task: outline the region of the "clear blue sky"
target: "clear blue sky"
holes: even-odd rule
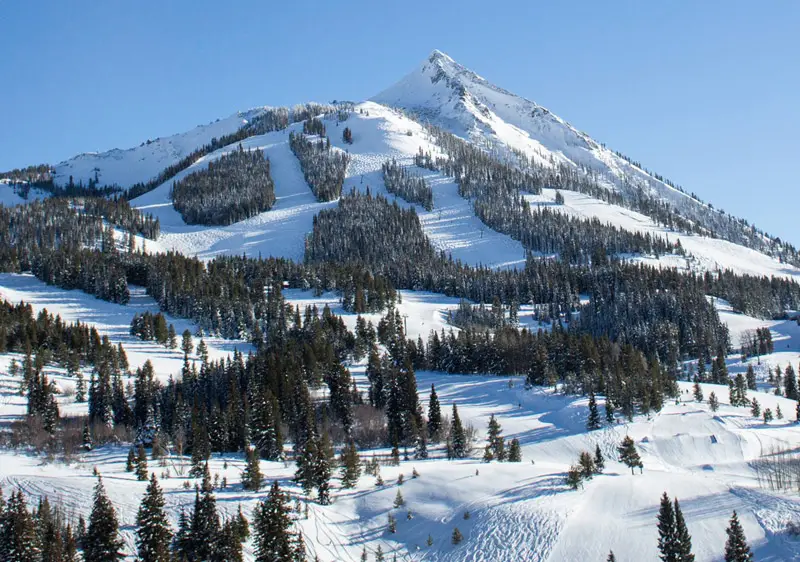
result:
[[[539,102],[600,141],[627,154],[729,212],[746,217],[768,231],[800,244],[797,223],[800,195],[795,166],[800,152],[800,2],[793,0],[763,2],[723,1],[534,2],[408,1],[403,2],[215,1],[162,0],[158,2],[0,0],[0,170],[41,162],[55,163],[79,152],[134,146],[149,138],[172,134],[255,105],[286,105],[306,100],[366,99],[409,72],[436,47],[505,89]]]

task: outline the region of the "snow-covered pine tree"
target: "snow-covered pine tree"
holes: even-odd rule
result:
[[[243,489],[251,491],[258,492],[261,488],[263,480],[263,476],[260,469],[260,456],[258,450],[249,447],[245,453],[246,457],[246,465],[245,469],[242,473],[241,478]]]
[[[142,562],[171,562],[170,544],[173,536],[167,516],[164,509],[165,505],[164,497],[155,474],[152,474],[151,478],[137,514],[137,522],[136,539],[138,560]]]
[[[87,530],[82,542],[85,562],[114,562],[124,559],[125,555],[122,551],[124,544],[119,534],[119,527],[116,512],[106,493],[101,476],[98,474],[94,492],[93,505]]]

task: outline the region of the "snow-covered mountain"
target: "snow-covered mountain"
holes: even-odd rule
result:
[[[198,148],[209,143],[214,139],[233,133],[263,112],[265,108],[253,108],[194,128],[186,132],[146,141],[137,147],[126,149],[114,149],[102,152],[83,153],[56,165],[54,179],[55,184],[61,186],[68,185],[71,176],[75,184],[82,183],[86,185],[92,180],[98,179],[100,185],[116,185],[125,189],[138,182],[146,182],[155,177],[168,166],[180,160]]]

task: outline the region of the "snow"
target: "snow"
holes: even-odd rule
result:
[[[98,153],[92,152],[80,154],[55,166],[54,182],[60,186],[67,185],[71,175],[75,184],[81,182],[86,186],[90,179],[95,179],[95,169],[100,185],[117,185],[125,189],[138,182],[148,182],[166,168],[212,140],[234,132],[251,119],[263,112],[265,108],[255,108],[197,127],[187,132],[156,139],[126,150],[116,149]]]
[[[163,380],[179,374],[183,365],[183,354],[180,349],[170,350],[154,342],[140,340],[129,333],[131,321],[134,315],[146,312],[155,313],[159,311],[157,303],[147,295],[142,287],[129,286],[131,297],[127,305],[116,304],[100,300],[77,290],[68,291],[45,284],[29,274],[0,273],[0,298],[15,303],[24,302],[30,304],[36,313],[44,309],[52,314],[61,316],[62,320],[72,323],[79,320],[96,328],[101,336],[107,335],[113,344],[122,343],[132,370],[149,360],[153,363],[157,376]],[[252,349],[251,344],[212,337],[203,337],[209,350],[209,357],[215,359],[226,357],[236,349],[246,353]],[[166,315],[167,322],[174,325],[178,335],[188,328],[192,334],[195,347],[201,338],[196,337],[197,326],[190,321]]]
[[[301,131],[301,124],[295,124],[286,130],[250,137],[241,143],[244,149],[261,148],[270,162],[277,200],[273,208],[247,220],[223,227],[187,226],[172,205],[169,192],[173,181],[204,167],[210,162],[237,148],[238,144],[222,148],[200,159],[192,166],[156,189],[133,200],[132,204],[141,211],[152,214],[160,220],[162,233],[157,242],[159,248],[207,259],[226,254],[240,254],[282,257],[302,261],[305,237],[312,229],[313,217],[323,209],[334,207],[336,202],[318,203],[305,181],[299,165],[288,144],[288,134]],[[420,147],[427,151],[437,151],[426,139],[419,124],[386,107],[369,102],[360,105],[345,123],[338,125],[335,119],[324,120],[333,147],[350,152],[351,158],[343,188],[343,194],[353,189],[384,195],[405,207],[412,205],[386,192],[381,171],[382,164],[393,157],[406,166],[411,164]],[[451,179],[429,171],[417,169],[430,183],[434,193],[434,209],[429,212],[415,205],[424,230],[435,247],[468,264],[501,267],[524,267],[525,251],[518,242],[485,226],[474,214],[470,202],[458,195],[457,186]],[[341,132],[346,125],[353,131],[353,145],[343,143]]]

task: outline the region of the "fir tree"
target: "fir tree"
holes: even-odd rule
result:
[[[610,551],[608,555],[607,560],[606,562],[616,562],[616,558],[613,552],[614,551]]]
[[[606,420],[608,424],[614,424],[614,408],[613,403],[610,397],[606,396],[605,405],[605,414]]]
[[[746,378],[747,388],[750,390],[757,390],[757,385],[755,372],[752,364],[749,364],[747,370],[746,374]]]
[[[452,533],[451,538],[451,542],[453,545],[457,545],[461,543],[463,540],[463,536],[458,527],[455,527]]]
[[[469,446],[468,446],[466,433],[463,427],[456,405],[454,403],[449,438],[449,443],[451,444],[452,454],[452,458],[465,458],[469,453]]]
[[[580,452],[578,465],[580,469],[581,473],[581,477],[584,479],[591,480],[596,472],[596,467],[594,463],[592,455],[586,451]]]
[[[86,534],[82,541],[86,562],[113,562],[124,559],[124,555],[121,551],[124,544],[119,535],[119,527],[115,510],[106,493],[101,477],[98,474],[94,494],[93,505]]]
[[[770,408],[766,408],[763,412],[763,420],[765,424],[767,424],[773,421],[773,414]]]
[[[708,400],[709,406],[712,412],[717,412],[719,408],[719,402],[715,393],[715,392],[712,391],[709,396]]]
[[[400,490],[398,488],[395,499],[393,503],[394,508],[398,508],[403,506],[404,504],[405,506],[405,501],[402,494]]]
[[[164,509],[165,503],[163,494],[154,473],[151,478],[145,495],[141,503],[137,516],[136,542],[138,551],[138,559],[142,562],[170,562],[170,543],[172,539],[172,532]]]
[[[291,510],[288,497],[280,488],[276,480],[271,487],[268,497],[260,502],[254,511],[253,522],[254,552],[256,562],[285,562],[304,559],[299,557],[291,530],[292,522],[290,514]]]
[[[441,409],[437,394],[433,383],[431,386],[431,391],[429,399],[428,416],[427,426],[428,430],[428,434],[434,442],[439,440],[442,424]]]
[[[504,439],[502,436],[502,429],[494,414],[492,414],[488,423],[488,445],[491,451],[491,457],[501,462],[505,460],[506,456],[504,444]]]
[[[3,556],[2,560],[12,562],[37,562],[41,552],[37,535],[36,525],[29,511],[22,490],[12,493],[5,508],[3,516],[0,520],[0,552]]]
[[[677,562],[694,562],[695,558],[692,552],[692,541],[681,510],[677,498],[675,498],[674,503],[675,525],[675,542],[676,546]]]
[[[206,464],[203,479],[200,489],[196,491],[194,507],[192,514],[188,541],[191,546],[191,552],[190,559],[203,560],[210,560],[215,557],[217,546],[217,539],[220,535],[221,525],[209,473]]]
[[[661,498],[659,513],[657,517],[658,521],[658,546],[660,554],[660,559],[664,562],[678,562],[678,551],[675,515],[672,502],[665,491]]]
[[[521,448],[520,443],[518,438],[513,438],[510,444],[507,458],[508,462],[521,462],[522,460]]]
[[[589,412],[586,426],[589,431],[593,431],[599,429],[601,426],[601,420],[597,406],[595,395],[593,391],[589,394],[589,402],[588,404]]]
[[[702,402],[704,397],[703,394],[702,388],[700,386],[699,382],[696,381],[693,386],[693,396],[696,402]]]
[[[243,489],[258,492],[262,486],[263,478],[260,468],[260,456],[257,450],[250,448],[246,452],[246,465],[245,469],[242,473],[241,478]]]
[[[598,443],[596,446],[595,453],[593,461],[594,461],[595,471],[596,474],[601,474],[605,467],[604,457]]]
[[[753,562],[753,555],[748,544],[742,527],[739,521],[736,511],[734,511],[727,529],[726,528],[727,539],[725,547],[725,562]]]
[[[357,483],[361,473],[361,463],[354,443],[351,442],[343,448],[340,461],[342,468],[341,480],[343,488],[353,488]]]
[[[136,466],[136,455],[132,447],[128,452],[126,463],[126,469],[125,467],[126,472],[133,472]]]
[[[578,466],[574,465],[569,468],[566,475],[565,482],[571,489],[576,490],[582,485],[582,479],[581,470]]]
[[[756,418],[760,418],[761,416],[761,412],[760,405],[757,399],[754,397],[751,402],[751,415]]]
[[[784,377],[784,393],[785,397],[794,400],[798,400],[800,397],[798,394],[798,386],[795,372],[791,364],[788,364],[785,370]]]
[[[634,469],[638,467],[643,471],[643,464],[636,448],[634,441],[627,435],[623,440],[620,446],[618,446],[618,452],[620,457],[620,461],[631,469],[632,474],[634,474]]]
[[[143,481],[148,480],[148,471],[147,458],[145,450],[143,446],[139,445],[137,449],[137,453],[135,467],[135,472],[138,480]]]

